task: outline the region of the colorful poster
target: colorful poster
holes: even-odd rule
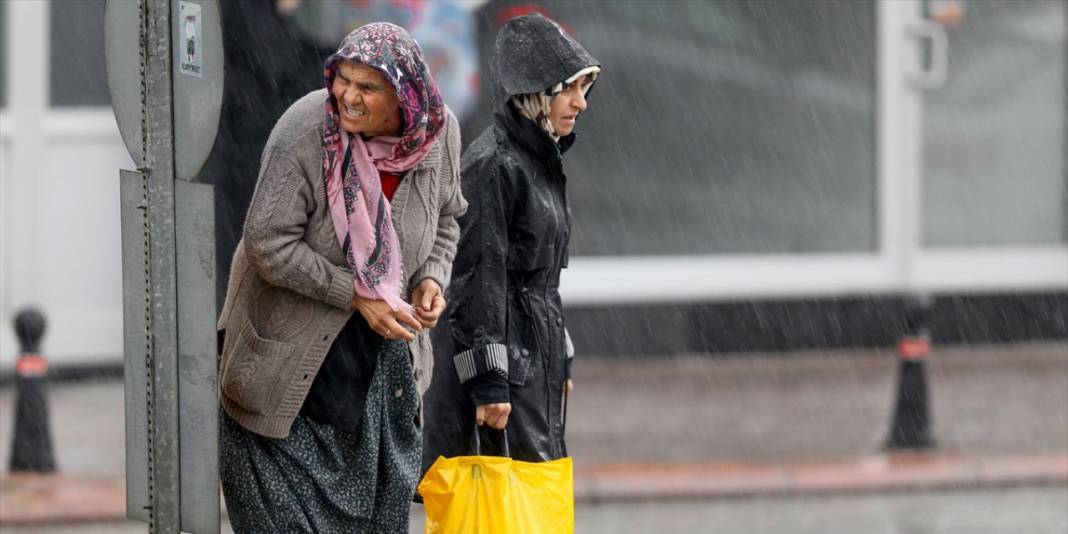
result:
[[[467,0],[351,0],[346,4],[341,4],[338,20],[344,22],[343,34],[369,22],[388,21],[406,28],[420,44],[431,72],[445,100],[458,119],[462,120],[476,107],[478,95],[478,53],[473,13],[484,2]]]
[[[202,42],[202,28],[201,5],[183,0],[179,2],[179,69],[181,73],[198,77],[202,77],[202,60],[204,52]]]

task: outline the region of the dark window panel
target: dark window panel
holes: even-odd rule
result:
[[[80,106],[110,106],[110,101],[107,84],[104,45],[104,0],[51,0],[50,8],[50,104],[57,107]]]
[[[7,103],[7,59],[6,55],[7,39],[6,30],[7,10],[7,6],[5,2],[0,2],[0,42],[6,51],[0,51],[0,108],[6,107]]]
[[[667,2],[536,2],[536,6],[561,23],[604,64],[604,73],[590,95],[589,108],[576,129],[580,138],[565,159],[574,225],[572,255],[656,255],[874,252],[877,248],[876,73],[876,10],[874,2],[850,0],[818,2],[680,1]],[[490,2],[479,11],[483,77],[501,14],[530,2]],[[482,114],[464,124],[468,143],[489,121],[489,100],[484,94]]]

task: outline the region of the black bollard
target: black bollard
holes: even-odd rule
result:
[[[50,426],[46,385],[47,365],[40,353],[40,342],[45,331],[45,317],[34,308],[19,312],[15,319],[15,332],[20,344],[20,355],[16,363],[16,380],[17,396],[10,466],[10,471],[53,472],[55,468]]]
[[[889,433],[885,445],[885,449],[926,449],[934,447],[936,443],[931,433],[931,423],[926,366],[931,347],[930,322],[932,299],[928,294],[912,297],[906,304],[906,331],[898,345],[899,368],[897,396]]]

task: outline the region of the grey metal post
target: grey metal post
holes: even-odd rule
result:
[[[210,534],[219,533],[218,419],[215,314],[214,202],[212,186],[191,182],[210,152],[217,132],[223,85],[223,52],[218,0],[109,0],[105,10],[106,42],[109,87],[120,133],[139,171],[120,171],[122,216],[126,434],[127,517],[147,522],[151,532]]]
[[[144,0],[143,45],[143,106],[144,172],[148,228],[148,242],[151,343],[148,366],[149,377],[148,444],[151,454],[148,473],[149,491],[151,495],[150,526],[152,533],[180,533],[179,415],[178,400],[177,313],[175,250],[174,156],[171,2],[167,0]]]

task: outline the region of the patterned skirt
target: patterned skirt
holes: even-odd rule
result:
[[[239,534],[296,533],[409,533],[409,507],[420,475],[421,436],[417,421],[420,401],[413,378],[410,352],[405,342],[393,341],[384,343],[380,352],[364,409],[364,416],[357,434],[346,433],[303,416],[297,417],[287,438],[274,440],[248,431],[222,411],[220,434],[220,471],[228,515],[235,532]]]

